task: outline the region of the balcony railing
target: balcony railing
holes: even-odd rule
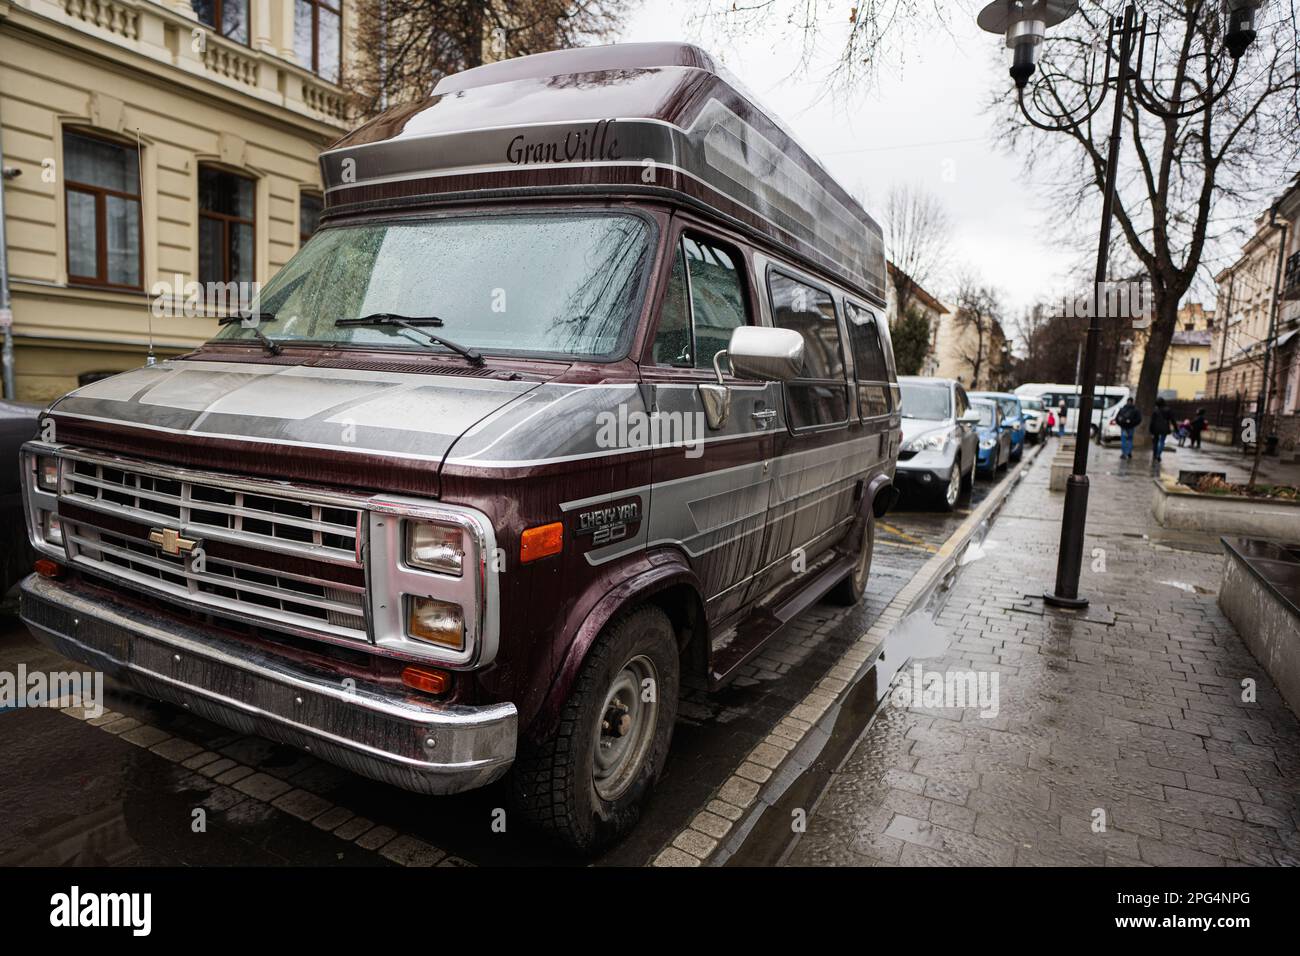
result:
[[[203,27],[190,13],[187,4],[138,0],[0,0],[0,6],[34,14],[33,23],[59,22],[190,75],[202,77],[225,88],[340,129],[347,124],[347,97],[341,89],[309,71],[256,45],[239,44]],[[191,42],[191,34],[201,33],[202,42]]]

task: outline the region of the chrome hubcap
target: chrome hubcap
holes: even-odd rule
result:
[[[955,463],[951,473],[947,491],[946,500],[949,506],[955,505],[958,499],[960,491],[961,473],[959,464]]]
[[[657,671],[652,661],[642,654],[628,661],[612,681],[597,720],[597,737],[593,763],[593,783],[598,794],[607,801],[614,801],[630,787],[640,770],[652,742],[657,724],[659,691]]]

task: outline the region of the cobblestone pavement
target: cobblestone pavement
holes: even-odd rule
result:
[[[998,716],[982,718],[977,709],[907,707],[889,701],[828,788],[788,862],[796,865],[1292,865],[1300,861],[1300,725],[1216,605],[1222,560],[1214,537],[1165,531],[1151,522],[1151,464],[1119,462],[1117,451],[1094,449],[1087,547],[1081,592],[1093,600],[1086,618],[1045,610],[1036,596],[1053,582],[1062,497],[1048,491],[1049,456],[1043,455],[1010,498],[990,532],[981,557],[964,568],[935,621],[950,642],[940,655],[918,662],[926,671],[998,674]],[[1243,702],[1243,679],[1256,683],[1256,700]]]

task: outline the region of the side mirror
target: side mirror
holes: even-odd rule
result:
[[[788,381],[801,375],[804,363],[804,337],[794,330],[770,327],[742,326],[733,330],[726,352],[733,374],[741,378],[768,381]]]
[[[713,430],[719,430],[725,425],[730,415],[731,393],[724,380],[720,364],[722,357],[726,357],[735,376],[746,379],[765,381],[787,381],[797,377],[803,370],[804,346],[803,336],[793,330],[768,327],[742,326],[733,330],[727,350],[720,351],[714,355],[714,368],[717,379],[716,384],[702,384],[698,386],[708,425]]]
[[[980,420],[979,412],[971,408],[957,419],[960,424],[965,424],[978,425]]]

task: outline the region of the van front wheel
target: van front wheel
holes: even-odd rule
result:
[[[666,762],[677,711],[679,679],[679,659],[674,631],[665,613],[656,606],[642,606],[610,623],[590,650],[552,736],[537,747],[521,746],[513,774],[516,804],[528,819],[569,847],[587,855],[611,845],[628,833],[639,819],[642,806]]]

